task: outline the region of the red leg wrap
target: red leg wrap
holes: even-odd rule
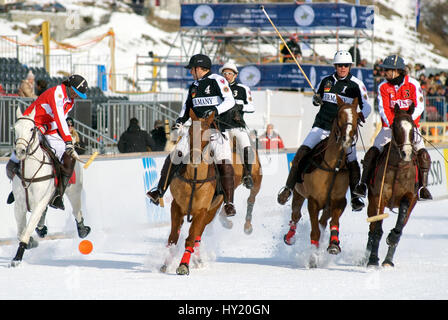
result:
[[[183,255],[181,262],[181,264],[183,263],[187,265],[189,265],[191,255],[194,251],[195,250],[191,247],[187,247]]]

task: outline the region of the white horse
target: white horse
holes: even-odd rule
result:
[[[23,116],[19,108],[17,108],[17,121],[14,127],[16,140],[15,141],[15,152],[17,157],[21,162],[21,177],[15,175],[12,182],[12,185],[15,202],[14,212],[18,229],[19,246],[16,255],[13,259],[11,265],[13,267],[19,265],[22,260],[25,249],[29,249],[37,246],[37,242],[30,236],[36,228],[44,213],[56,189],[55,184],[53,168],[51,160],[49,156],[40,146],[40,132],[36,126],[34,120],[35,110],[28,116]],[[77,205],[77,201],[73,201],[75,219],[80,213],[80,190],[79,193],[79,205]],[[27,222],[26,212],[30,211],[31,215]],[[76,221],[81,223],[84,228],[82,216]],[[88,229],[87,235],[91,228]]]

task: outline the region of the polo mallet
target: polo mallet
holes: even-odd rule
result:
[[[382,196],[383,189],[385,177],[386,175],[386,171],[388,163],[390,151],[391,149],[392,143],[390,143],[387,154],[386,160],[385,162],[385,166],[383,174],[382,181],[380,189],[380,194],[378,202],[377,210],[377,214],[374,216],[367,218],[367,222],[373,222],[377,221],[382,220],[388,217],[390,215],[387,213],[379,214]]]
[[[314,87],[303,70],[296,58],[289,47],[286,43],[284,39],[272,21],[265,9],[263,5],[261,5],[260,8],[263,12],[273,27],[277,34],[280,38],[290,54],[293,59],[297,65],[303,75],[311,88],[312,89],[314,94],[316,94],[316,91]]]
[[[87,161],[84,161],[77,156],[74,158],[78,161],[84,164],[84,169],[87,169],[97,156],[98,156],[99,152],[95,151]]]

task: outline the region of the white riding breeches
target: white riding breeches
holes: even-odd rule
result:
[[[330,136],[330,132],[329,130],[325,130],[321,128],[315,127],[312,128],[312,129],[305,138],[302,144],[303,145],[310,147],[311,149],[315,147],[319,142],[325,139]],[[347,154],[347,160],[348,162],[357,161],[356,145],[352,145],[352,146],[350,150]]]
[[[55,134],[44,135],[47,140],[50,146],[55,153],[55,154],[62,163],[62,157],[65,151],[65,143],[64,141],[58,133],[53,133]]]
[[[203,159],[207,161],[212,160],[216,163],[226,160],[226,163],[231,163],[232,156],[229,136],[227,132],[222,133],[216,130],[211,130],[211,132],[208,145],[204,149],[202,153]],[[183,128],[180,133],[181,137],[175,148],[171,154],[171,160],[174,164],[178,164],[182,162],[186,163],[189,161],[190,143],[190,139],[188,131],[188,128]]]
[[[243,149],[251,146],[249,135],[246,129],[241,127],[239,128],[233,128],[228,130],[228,132],[231,140],[232,142],[234,137],[235,137],[237,142],[237,149],[241,150],[245,150]]]
[[[391,141],[392,129],[388,127],[382,127],[375,139],[373,145],[375,147],[381,152],[386,144]],[[422,137],[418,128],[414,128],[415,131],[414,136],[414,140],[413,145],[416,151],[425,148],[424,142]]]

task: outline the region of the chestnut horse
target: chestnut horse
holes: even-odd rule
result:
[[[258,153],[252,146],[255,157],[254,162],[252,166],[251,172],[253,180],[253,185],[250,191],[249,196],[247,200],[247,208],[244,229],[245,234],[249,235],[253,232],[252,219],[252,214],[255,202],[255,199],[260,190],[262,181],[262,171]],[[235,190],[242,184],[243,180],[243,163],[242,158],[240,154],[234,150],[233,155],[234,180]],[[233,222],[227,218],[224,210],[222,209],[219,215],[219,219],[222,225],[226,228],[231,229],[233,226]]]
[[[181,229],[186,215],[187,221],[191,223],[189,230],[189,234],[185,241],[185,251],[179,266],[175,272],[180,275],[188,275],[191,255],[193,252],[197,255],[202,234],[205,228],[213,219],[216,213],[223,201],[223,195],[215,196],[217,183],[215,166],[208,156],[206,147],[208,140],[206,135],[210,133],[211,126],[214,120],[214,112],[207,119],[197,118],[193,111],[190,110],[190,117],[193,122],[189,129],[190,148],[188,164],[174,177],[170,185],[170,189],[173,199],[171,206],[171,231],[168,240],[168,247],[174,248],[178,241]],[[164,265],[160,268],[160,272],[165,272],[173,257],[172,250],[170,250],[170,255],[165,261]]]
[[[341,250],[339,238],[339,219],[343,212],[347,204],[346,195],[349,184],[349,174],[346,163],[346,159],[347,153],[355,142],[357,135],[358,116],[357,112],[358,98],[354,99],[352,104],[347,104],[337,95],[338,111],[337,116],[334,121],[326,146],[323,152],[323,160],[321,164],[315,164],[316,168],[309,173],[305,173],[302,183],[296,183],[293,193],[292,208],[292,214],[289,233],[285,236],[285,243],[293,244],[286,242],[286,238],[291,238],[295,233],[297,224],[301,217],[300,211],[305,199],[308,199],[308,209],[310,217],[311,227],[311,234],[310,232],[311,244],[318,249],[321,231],[319,225],[325,230],[328,221],[331,216],[330,227],[331,234],[329,245],[327,251],[331,254],[339,254]],[[312,254],[309,266],[316,267],[317,265],[316,257]],[[323,213],[319,220],[319,211],[323,209]]]
[[[382,220],[375,221],[375,217],[383,214],[385,207],[394,208],[399,208],[398,216],[395,227],[390,232],[386,241],[389,247],[383,266],[394,266],[392,260],[403,230],[418,199],[417,191],[418,189],[418,176],[416,155],[413,147],[415,123],[412,119],[412,114],[414,110],[414,105],[411,106],[408,111],[401,110],[396,104],[394,120],[391,127],[392,131],[391,143],[385,145],[383,152],[378,158],[377,164],[374,176],[368,187],[368,197],[369,203],[367,213],[370,220],[374,220],[370,223],[366,254],[368,258],[367,266],[378,266],[378,255],[379,243],[383,234],[382,225]]]

